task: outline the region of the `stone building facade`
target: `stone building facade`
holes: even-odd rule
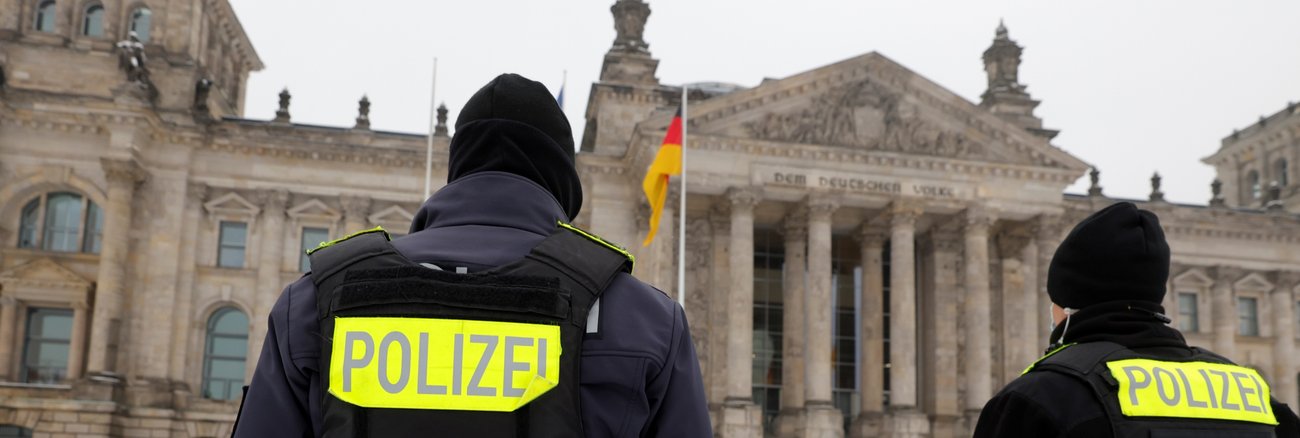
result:
[[[364,99],[352,128],[294,124],[287,90],[273,121],[242,120],[244,82],[262,63],[227,1],[15,0],[0,7],[0,436],[227,437],[239,395],[266,332],[266,315],[283,286],[301,276],[303,247],[377,224],[401,234],[422,200],[426,136],[371,131]],[[1001,26],[983,57],[990,84],[979,103],[969,102],[876,52],[752,87],[690,86],[685,302],[719,436],[964,436],[987,397],[1041,353],[1047,333],[1046,266],[1069,225],[1110,202],[1096,182],[1088,196],[1061,195],[1065,187],[1088,171],[1087,165],[1051,144],[1054,132],[1032,113],[1037,104],[1017,77],[1021,48]],[[1291,164],[1300,159],[1300,112],[1293,106],[1225,139],[1222,150],[1206,159],[1221,176],[1208,207],[1165,203],[1156,178],[1151,198],[1138,203],[1161,214],[1175,253],[1167,312],[1192,340],[1261,370],[1280,399],[1296,405],[1296,288],[1300,278],[1300,175]],[[576,223],[617,242],[641,242],[649,216],[639,183],[680,100],[681,86],[664,85],[654,76],[658,63],[642,36],[651,9],[639,0],[618,0],[612,8],[617,35],[591,93],[577,164],[589,199]],[[666,218],[654,244],[635,248],[638,275],[677,297],[675,222]],[[435,185],[445,179],[446,109],[433,136]]]

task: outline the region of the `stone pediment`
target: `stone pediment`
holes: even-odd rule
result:
[[[286,213],[291,217],[297,219],[308,219],[331,220],[341,217],[338,211],[330,207],[318,199],[311,199],[291,208]]]
[[[1004,121],[991,113],[875,52],[783,79],[766,81],[756,87],[700,102],[690,108],[691,134],[716,136],[942,157],[978,161],[1083,170],[1086,164],[1027,131]]]
[[[64,289],[87,290],[92,286],[90,281],[67,268],[48,258],[41,258],[13,268],[0,274],[0,281],[9,286],[21,286]]]
[[[391,223],[405,223],[409,224],[415,215],[398,205],[393,205],[371,215],[368,219],[370,223],[378,224]]]

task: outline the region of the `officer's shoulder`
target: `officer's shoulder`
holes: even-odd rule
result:
[[[649,306],[669,312],[676,306],[676,302],[664,292],[656,287],[642,281],[627,273],[619,273],[614,277],[605,293],[613,292],[619,294],[620,297],[643,306]]]

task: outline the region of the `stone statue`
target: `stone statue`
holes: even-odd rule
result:
[[[1102,196],[1102,188],[1099,184],[1099,179],[1100,171],[1096,167],[1092,167],[1091,171],[1089,173],[1091,183],[1088,192],[1088,196]]]
[[[279,108],[276,113],[275,121],[280,122],[288,122],[290,118],[289,108],[291,99],[291,95],[285,87],[278,96],[279,98]]]
[[[1220,207],[1225,205],[1225,200],[1222,194],[1222,182],[1216,178],[1211,184],[1212,197],[1210,201],[1210,206],[1215,207]]]
[[[363,95],[359,102],[358,116],[356,119],[355,129],[369,129],[370,125],[369,115],[371,103],[366,95]]]
[[[208,108],[207,102],[209,97],[213,81],[207,78],[204,78],[197,81],[195,85],[195,94],[193,106],[196,110],[202,111],[206,111]]]
[[[1152,191],[1149,197],[1150,201],[1154,202],[1163,201],[1163,192],[1160,190],[1162,178],[1156,171],[1151,178]]]
[[[612,50],[617,51],[644,53],[648,53],[648,45],[643,38],[644,28],[650,12],[649,6],[639,0],[619,0],[611,8],[614,18],[616,33],[616,38]]]
[[[144,45],[139,39],[135,32],[131,32],[126,40],[118,42],[115,46],[119,59],[119,67],[125,71],[128,83],[134,83],[139,85],[147,91],[148,97],[152,100],[157,98],[158,92],[151,80]]]
[[[448,110],[444,102],[438,106],[436,113],[436,122],[434,135],[447,136],[448,132],[447,122]]]

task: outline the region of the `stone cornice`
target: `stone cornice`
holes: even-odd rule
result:
[[[853,163],[894,168],[904,168],[949,173],[958,173],[983,177],[1005,178],[1063,184],[1071,184],[1078,176],[1074,170],[993,163],[986,163],[923,155],[910,155],[890,152],[857,150],[842,147],[796,144],[750,139],[703,135],[693,136],[689,148],[697,150],[737,153],[755,157],[767,157],[790,158],[824,162]],[[629,156],[638,155],[634,144],[634,150],[629,152]]]

